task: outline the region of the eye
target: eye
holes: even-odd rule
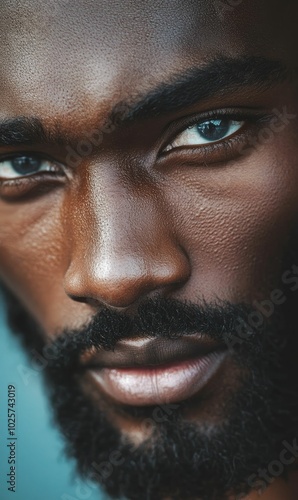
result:
[[[191,146],[198,146],[215,143],[231,136],[242,128],[245,122],[243,121],[231,119],[230,117],[218,117],[220,118],[209,119],[202,121],[190,126],[182,132],[165,148],[165,152],[169,151],[175,148]]]
[[[59,166],[48,160],[40,158],[36,156],[31,156],[19,155],[21,156],[16,156],[2,160],[0,160],[0,179],[5,180],[11,180],[24,177],[32,176],[36,174],[44,172],[53,173],[57,173],[61,172],[61,168],[57,167]]]

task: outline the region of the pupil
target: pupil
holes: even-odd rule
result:
[[[40,169],[41,164],[41,160],[35,158],[23,156],[24,157],[19,157],[15,158],[11,161],[13,168],[17,173],[25,175],[28,174],[34,173]]]
[[[203,122],[197,125],[198,132],[203,138],[210,141],[214,141],[219,140],[227,135],[230,127],[230,120],[224,119],[217,119],[215,120],[211,120]]]

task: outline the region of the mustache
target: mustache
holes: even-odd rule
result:
[[[95,349],[114,350],[119,341],[135,337],[173,339],[181,338],[182,336],[197,333],[207,336],[211,339],[221,342],[226,342],[227,346],[232,345],[235,338],[239,337],[239,327],[247,325],[247,317],[253,309],[248,304],[234,304],[224,301],[211,304],[204,302],[199,305],[170,298],[156,298],[147,300],[139,306],[136,314],[132,316],[105,308],[98,312],[87,325],[77,330],[65,330],[57,336],[55,340],[46,346],[46,351],[50,351],[48,368],[52,373],[56,371],[70,371],[77,367],[79,358],[86,350]],[[260,347],[260,326],[257,330],[250,326],[246,338],[249,342],[244,341],[245,349],[256,349]],[[240,347],[244,342],[239,342]]]

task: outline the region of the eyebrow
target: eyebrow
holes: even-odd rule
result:
[[[50,142],[52,136],[45,130],[41,120],[35,117],[21,117],[3,120],[0,124],[0,147],[8,146],[29,145],[33,143],[43,143]]]
[[[134,105],[129,108],[122,121],[124,123],[139,119],[145,119],[180,110],[191,106],[216,95],[254,86],[260,91],[265,90],[292,78],[294,74],[282,62],[261,57],[250,56],[239,58],[234,58],[219,56],[204,66],[192,68],[185,72],[172,77],[170,82],[162,83]]]
[[[171,77],[170,81],[164,82],[133,103],[122,101],[115,105],[107,119],[118,127],[139,120],[143,120],[168,114],[196,104],[205,99],[221,94],[235,91],[253,86],[257,87],[259,91],[263,91],[277,84],[291,79],[294,73],[279,61],[254,56],[238,58],[220,56],[203,66],[193,68]],[[40,119],[36,117],[21,117],[0,121],[0,146],[11,146],[30,145],[36,143],[63,143],[63,135],[65,142],[69,141],[70,133],[63,133],[58,124],[53,131],[47,131]]]

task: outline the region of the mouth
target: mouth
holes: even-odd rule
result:
[[[81,367],[88,372],[90,378],[97,388],[113,399],[118,404],[138,406],[157,405],[181,402],[190,398],[200,391],[218,371],[228,353],[226,344],[216,342],[197,334],[193,334],[176,339],[138,338],[127,339],[118,342],[114,351],[92,350],[85,352],[81,359]]]

